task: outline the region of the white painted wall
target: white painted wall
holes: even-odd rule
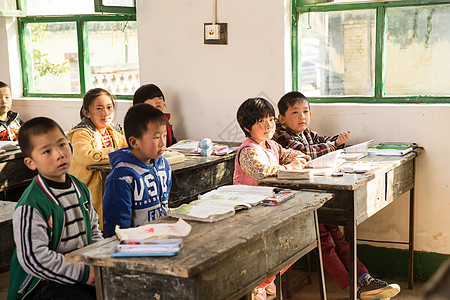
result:
[[[200,139],[206,137],[218,140],[241,140],[243,136],[235,120],[235,114],[238,107],[248,97],[263,96],[275,103],[290,86],[289,68],[284,63],[289,61],[288,25],[290,21],[289,4],[278,1],[236,0],[218,1],[218,22],[228,22],[229,32],[228,46],[203,45],[203,23],[211,21],[212,0],[189,0],[174,2],[163,0],[138,0],[138,29],[141,75],[141,83],[153,82],[161,87],[167,98],[166,111],[171,113],[176,137]],[[414,141],[425,147],[425,153],[417,159],[416,210],[416,249],[426,251],[450,254],[450,229],[447,215],[450,210],[449,188],[450,176],[446,166],[450,166],[448,130],[450,123],[450,105],[390,105],[312,104],[312,129],[330,135],[342,130],[351,130],[351,144],[370,139],[378,141]],[[397,240],[407,240],[407,230],[408,194],[397,201],[358,227],[360,236],[366,238]],[[19,111],[25,120],[38,115],[49,116],[60,122],[65,131],[77,122],[81,100],[32,100],[15,98],[13,108]],[[121,121],[129,103],[119,100],[116,120]],[[2,44],[5,39],[0,26],[0,40]],[[0,62],[5,58],[0,49]]]

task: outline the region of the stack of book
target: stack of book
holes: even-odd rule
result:
[[[380,143],[374,146],[369,147],[368,150],[368,154],[370,155],[387,156],[402,156],[412,151],[418,145],[415,143],[400,143],[394,142],[396,143]]]
[[[125,257],[148,256],[172,256],[177,255],[180,251],[182,247],[183,239],[181,238],[169,238],[165,239],[157,239],[135,240],[126,240],[120,241],[116,249],[110,254],[114,257]]]
[[[148,224],[137,227],[122,229],[118,226],[116,226],[116,234],[120,241],[116,248],[111,254],[114,257],[156,256],[172,256],[179,253],[183,244],[183,237],[186,237],[191,232],[191,226],[180,218],[177,223],[168,223]]]
[[[175,151],[187,154],[194,154],[199,155],[201,151],[200,147],[199,146],[200,141],[196,140],[185,139],[187,140],[182,140],[171,146],[166,149],[169,151]],[[213,143],[212,155],[225,155],[234,152],[235,150],[236,152],[239,147],[229,147],[228,145]]]

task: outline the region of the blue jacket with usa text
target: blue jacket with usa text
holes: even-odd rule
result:
[[[125,148],[109,153],[109,157],[112,168],[112,172],[106,177],[103,201],[104,229],[109,237],[115,235],[115,226],[118,225],[122,228],[127,228],[139,226],[166,215],[168,210],[168,201],[172,180],[171,168],[167,160],[163,157],[153,160],[153,166],[147,165],[131,154],[129,148]]]

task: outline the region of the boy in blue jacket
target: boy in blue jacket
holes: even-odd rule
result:
[[[114,235],[116,224],[123,228],[127,228],[139,226],[166,215],[168,208],[168,199],[172,181],[170,164],[162,155],[166,148],[166,131],[167,119],[161,111],[148,104],[143,103],[132,106],[128,111],[124,120],[124,130],[129,148],[117,150],[108,154],[113,169],[106,179],[103,199],[104,221],[104,229],[109,237]]]

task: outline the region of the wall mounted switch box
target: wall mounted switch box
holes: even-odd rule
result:
[[[205,31],[204,29],[205,35],[205,39],[208,40],[216,40],[220,39],[220,25],[218,24],[213,25],[208,24],[206,25],[205,26]]]
[[[227,23],[218,23],[214,24],[210,23],[204,23],[204,44],[219,44],[226,45],[227,43]]]

